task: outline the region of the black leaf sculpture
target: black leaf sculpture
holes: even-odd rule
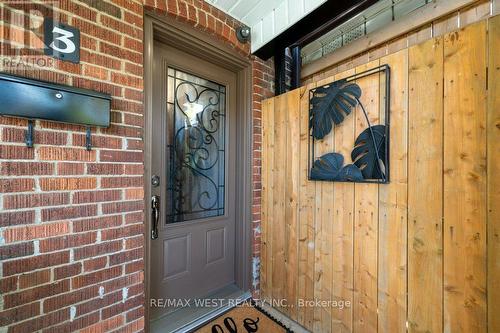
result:
[[[353,107],[357,106],[357,101],[361,95],[361,89],[356,83],[348,82],[345,80],[340,80],[325,86],[320,87],[314,90],[313,96],[310,101],[311,105],[310,118],[310,128],[312,128],[312,134],[315,139],[323,139],[332,129],[332,123],[339,124],[343,121],[345,116],[350,114]]]
[[[360,181],[364,179],[361,172],[357,166],[350,164],[343,167],[344,159],[343,155],[336,153],[327,153],[315,161],[311,170],[310,175],[311,179],[319,180],[352,181]]]
[[[335,179],[335,180],[340,181],[345,181],[356,182],[363,181],[364,179],[361,171],[356,165],[352,164],[348,164],[342,168]]]
[[[367,128],[359,135],[355,142],[354,148],[351,154],[352,162],[361,170],[362,174],[365,179],[379,179],[386,180],[386,173],[384,161],[386,160],[386,152],[385,145],[386,139],[385,135],[386,131],[385,125],[375,125]]]

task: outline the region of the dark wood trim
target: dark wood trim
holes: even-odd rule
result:
[[[152,81],[153,77],[152,66],[154,41],[157,40],[202,58],[236,73],[238,83],[237,94],[238,116],[237,163],[236,168],[237,172],[236,211],[236,228],[236,252],[235,257],[236,283],[242,290],[247,291],[251,289],[252,258],[252,216],[251,212],[252,198],[252,131],[253,127],[252,100],[252,63],[249,57],[244,57],[233,49],[211,38],[206,34],[192,27],[168,17],[161,16],[155,13],[146,12],[144,23],[144,76],[145,98],[144,130],[145,198],[145,225],[144,233],[146,238],[145,263],[145,330],[149,332],[149,308],[150,290],[149,286],[150,248],[150,188],[151,170],[150,165],[152,135],[149,129],[152,128],[151,110],[152,104]]]

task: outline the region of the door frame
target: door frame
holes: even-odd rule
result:
[[[236,188],[241,190],[235,192],[235,218],[236,222],[235,249],[235,280],[238,287],[243,291],[249,291],[251,287],[252,265],[251,259],[252,237],[251,223],[252,185],[252,130],[253,126],[252,107],[252,64],[250,59],[241,55],[229,47],[188,25],[177,21],[173,18],[159,15],[152,12],[146,12],[144,16],[144,126],[144,191],[145,212],[144,221],[145,249],[144,253],[145,259],[145,329],[149,332],[150,276],[150,262],[151,188],[152,118],[153,52],[155,40],[171,45],[185,52],[192,53],[219,66],[223,67],[235,73],[237,77],[237,115],[236,172]]]

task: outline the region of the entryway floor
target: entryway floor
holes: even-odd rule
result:
[[[151,321],[149,330],[153,333],[174,333],[188,332],[193,329],[210,320],[225,311],[234,306],[235,303],[245,300],[251,297],[250,292],[244,292],[233,284],[223,288],[204,299],[215,300],[218,306],[213,306],[213,302],[206,307],[200,306],[194,306],[194,300],[189,307],[183,307],[155,320]]]

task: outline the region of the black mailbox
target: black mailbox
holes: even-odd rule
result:
[[[111,97],[110,95],[82,89],[19,77],[2,73],[0,76],[0,115],[3,115],[33,119],[39,119],[83,125],[88,127],[91,126],[108,127],[110,123],[110,111]],[[32,123],[31,121],[28,130],[28,135],[31,136],[32,128]],[[87,134],[88,140],[90,140],[90,130],[88,129]],[[30,146],[27,137],[27,145]],[[86,147],[89,148],[89,141]]]

